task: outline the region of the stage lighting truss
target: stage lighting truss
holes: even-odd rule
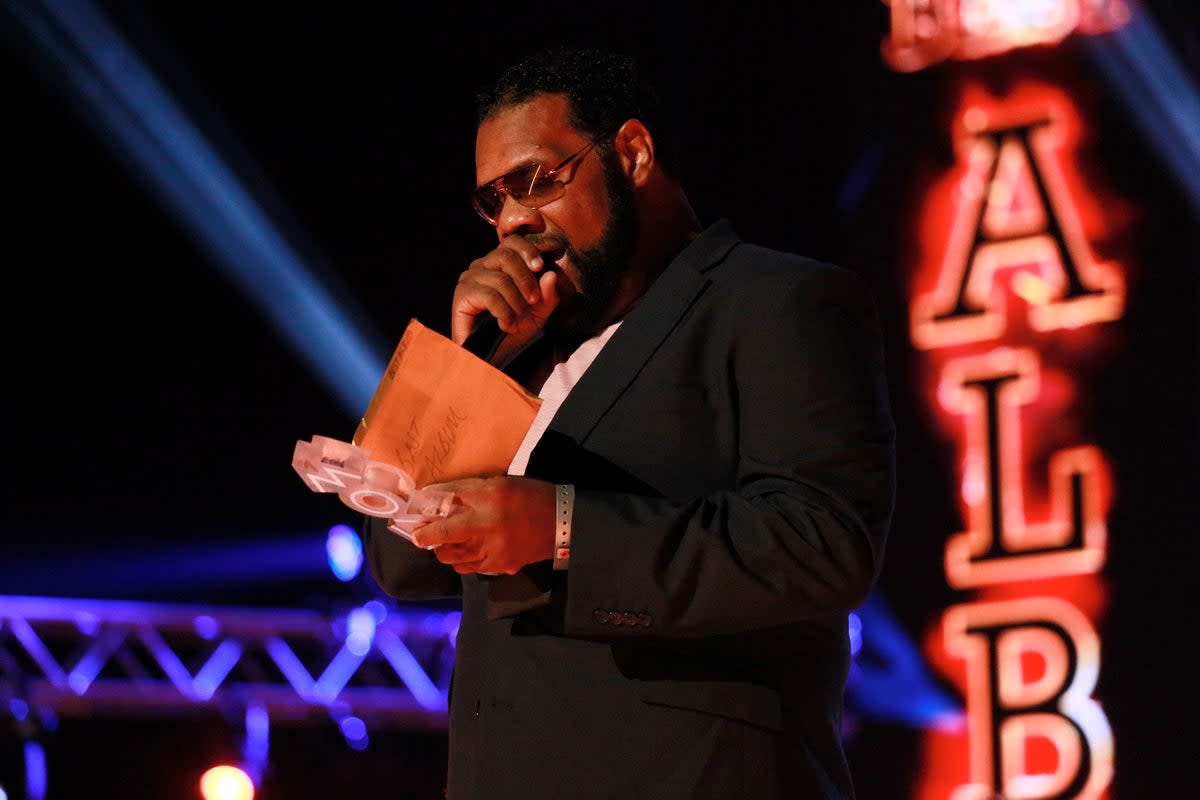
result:
[[[354,716],[371,728],[445,730],[446,700],[458,621],[458,612],[385,606],[377,600],[339,614],[296,609],[177,606],[147,603],[0,595],[0,700],[5,706],[61,716],[231,712],[248,707],[264,709],[274,724],[324,724]]]

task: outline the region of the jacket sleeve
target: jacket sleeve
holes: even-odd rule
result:
[[[894,500],[894,428],[889,407],[881,335],[874,303],[864,283],[852,272],[832,268],[792,285],[743,319],[730,354],[736,404],[737,450],[729,487],[686,502],[636,494],[579,490],[574,508],[571,561],[566,578],[564,631],[570,636],[693,637],[721,635],[843,614],[863,603],[878,577]]]
[[[399,599],[424,600],[456,596],[461,593],[461,582],[457,572],[437,560],[431,552],[417,547],[399,535],[387,529],[387,520],[365,516],[362,527],[364,548],[372,575],[379,586],[387,595]]]

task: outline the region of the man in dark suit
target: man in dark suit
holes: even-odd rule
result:
[[[841,741],[841,708],[849,661],[847,615],[866,599],[879,574],[893,502],[894,442],[875,307],[861,279],[845,269],[742,242],[727,221],[702,226],[668,163],[653,98],[625,57],[592,51],[544,53],[510,69],[480,99],[474,204],[497,233],[498,245],[463,272],[452,302],[452,339],[463,344],[485,318],[501,330],[492,360],[545,399],[541,413],[509,473],[439,484],[458,498],[454,514],[412,531],[417,547],[371,518],[366,535],[373,576],[387,593],[406,600],[461,594],[463,610],[451,696],[448,792],[450,800],[514,798],[790,798],[851,798],[854,792]]]

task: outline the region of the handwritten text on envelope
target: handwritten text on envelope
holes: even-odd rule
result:
[[[368,450],[372,459],[397,466],[411,476],[417,487],[462,477],[504,474],[536,415],[541,402],[503,372],[413,318],[405,330],[353,438],[353,443]]]

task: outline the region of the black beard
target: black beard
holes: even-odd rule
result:
[[[604,157],[603,164],[610,216],[600,240],[595,247],[581,251],[564,242],[566,254],[577,270],[579,278],[579,292],[570,302],[551,317],[548,333],[562,340],[579,342],[598,332],[598,328],[610,311],[620,289],[622,278],[627,270],[638,234],[639,228],[633,202],[633,191],[613,157]]]

